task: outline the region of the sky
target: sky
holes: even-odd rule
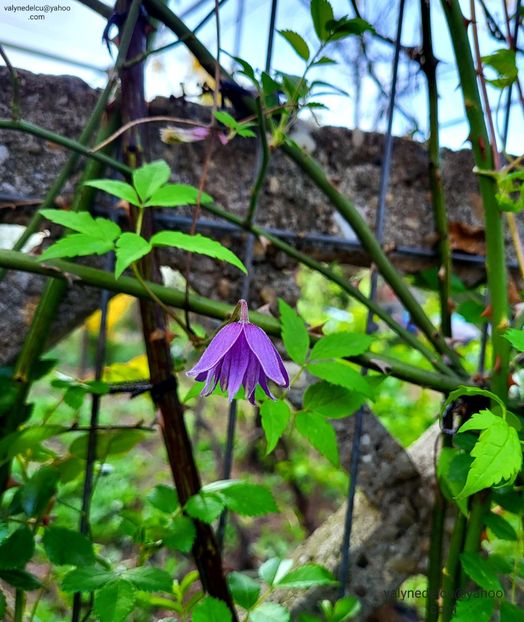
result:
[[[1,16],[0,40],[13,65],[40,73],[77,75],[92,86],[101,87],[105,84],[106,72],[113,61],[101,39],[105,23],[101,17],[75,0],[0,0]],[[385,129],[385,109],[377,111],[377,90],[373,80],[363,75],[360,80],[360,105],[357,107],[355,48],[359,43],[355,39],[341,50],[327,50],[334,56],[345,59],[335,68],[321,68],[314,77],[333,83],[348,92],[349,96],[331,96],[321,99],[330,109],[319,114],[319,120],[324,124],[354,127],[356,123],[362,130]],[[270,0],[229,0],[222,5],[220,16],[222,49],[233,54],[240,41],[239,54],[258,69],[264,67],[269,24]],[[440,96],[441,144],[452,149],[466,148],[468,131],[464,116],[451,44],[439,2],[432,2],[432,13],[435,52],[440,61],[438,72]],[[146,86],[148,98],[158,95],[180,95],[182,82],[187,95],[198,97],[204,74],[196,73],[191,57],[180,45],[154,57],[148,61]],[[413,134],[413,116],[418,122],[419,131],[412,135],[422,141],[426,135],[426,100],[425,81],[413,64],[403,63],[400,72],[400,83],[403,92],[398,101],[402,111],[395,112],[394,131],[396,135]],[[315,38],[308,9],[308,0],[280,0],[277,16],[277,28],[297,30],[314,48]],[[360,0],[361,13],[382,33],[394,37],[398,12],[397,3],[390,0]],[[191,29],[214,7],[214,0],[170,0],[170,7],[184,18]],[[304,63],[280,36],[276,36],[272,68],[301,75]],[[393,50],[391,46],[370,43],[368,47],[378,77],[388,89]],[[420,41],[418,0],[406,0],[406,11],[401,40],[404,45],[417,45]],[[524,122],[521,108],[516,104],[512,108],[508,151],[521,153]],[[59,9],[44,14],[45,19],[33,20],[29,11],[12,11],[7,8],[41,4],[45,3]],[[212,52],[216,52],[215,23],[211,20],[199,35]],[[490,38],[483,23],[479,28],[483,55],[491,53],[501,45]],[[348,0],[332,0],[336,16],[352,15]],[[157,33],[156,46],[174,42],[174,35],[165,29]],[[502,4],[494,0],[486,0],[494,15],[500,15]],[[499,92],[490,88],[493,110],[498,108]],[[229,58],[223,54],[222,63],[231,68]],[[41,52],[37,54],[21,51],[21,47]],[[239,22],[239,9],[242,1],[243,20]],[[469,3],[462,3],[466,15]],[[55,60],[52,56],[63,57],[63,61]],[[497,119],[502,125],[501,113]]]

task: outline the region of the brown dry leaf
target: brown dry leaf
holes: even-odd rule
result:
[[[460,222],[449,222],[448,229],[452,249],[455,250],[477,255],[485,255],[486,251],[485,240],[485,230],[481,227],[473,227]]]

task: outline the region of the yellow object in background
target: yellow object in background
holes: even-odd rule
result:
[[[110,299],[108,313],[107,335],[110,340],[113,337],[114,329],[134,303],[134,298],[124,294],[120,294]],[[85,326],[90,335],[97,335],[100,328],[101,311],[96,311],[88,317],[85,322]]]

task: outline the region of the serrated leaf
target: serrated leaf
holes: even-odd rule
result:
[[[94,591],[101,588],[116,577],[114,572],[94,566],[84,566],[86,567],[76,568],[65,575],[62,581],[62,590],[66,592],[83,592]]]
[[[325,42],[329,39],[329,31],[326,24],[334,19],[333,8],[328,0],[311,0],[310,11],[315,31],[320,41]]]
[[[357,392],[371,399],[374,397],[374,391],[367,379],[343,362],[335,361],[329,362],[311,363],[307,365],[308,371],[315,376],[335,385],[341,386],[351,391]]]
[[[502,418],[498,417],[496,421],[488,428],[482,431],[471,453],[474,460],[471,466],[466,483],[458,498],[462,498],[498,483],[502,480],[510,480],[516,476],[522,467],[522,453],[517,431],[506,423]]]
[[[447,406],[459,398],[465,395],[480,395],[486,397],[495,402],[500,406],[502,414],[505,414],[507,410],[503,400],[491,391],[472,386],[461,385],[456,389],[449,393],[442,407],[442,413],[447,407]]]
[[[207,523],[210,523],[220,515],[225,506],[224,500],[220,494],[202,492],[191,497],[187,502],[185,506],[185,510],[189,516]]]
[[[514,541],[518,540],[518,534],[512,525],[505,519],[501,516],[490,511],[484,518],[484,523],[493,533],[497,538],[505,540]]]
[[[303,403],[304,409],[311,411],[330,419],[347,417],[355,413],[364,403],[366,399],[363,395],[351,391],[343,387],[325,382],[324,380],[308,386],[304,394]]]
[[[461,554],[460,557],[461,564],[464,571],[477,585],[487,591],[495,591],[503,589],[501,584],[496,574],[490,565],[488,560],[484,559],[479,553],[470,553],[466,552]]]
[[[231,612],[227,606],[226,603],[216,598],[207,595],[193,608],[192,615],[192,622],[231,622],[232,618]]]
[[[521,352],[524,352],[524,330],[513,329],[509,329],[505,331],[504,336],[513,346],[516,349]]]
[[[144,165],[132,172],[133,184],[142,202],[144,202],[148,199],[160,188],[168,182],[171,174],[170,166],[163,160],[158,160]]]
[[[153,193],[153,195],[145,202],[144,206],[169,207],[174,207],[188,205],[193,205],[197,203],[199,193],[198,189],[190,185],[184,184],[167,184]],[[204,191],[200,195],[200,204],[212,203],[213,198]]]
[[[366,32],[375,32],[375,29],[366,20],[356,17],[358,18],[344,18],[327,23],[326,26],[330,33],[329,41],[334,41],[346,38],[350,36],[360,36]]]
[[[316,586],[326,586],[337,585],[338,582],[329,570],[319,565],[310,563],[289,572],[278,581],[275,586],[280,588],[299,589],[307,589]]]
[[[171,592],[172,588],[173,580],[169,573],[159,568],[147,566],[141,566],[123,571],[120,576],[131,583],[137,589],[148,592],[162,591],[167,592]]]
[[[309,348],[309,337],[305,323],[302,319],[283,299],[279,299],[279,306],[282,338],[287,352],[293,361],[300,365],[304,365]]]
[[[311,352],[311,360],[349,357],[359,355],[367,351],[374,340],[372,336],[361,333],[356,333],[341,332],[329,334],[323,337],[315,343]]]
[[[93,237],[89,235],[81,233],[76,233],[65,236],[50,246],[38,257],[38,261],[45,261],[50,259],[68,257],[77,257],[95,254],[103,254],[113,249],[113,243],[107,240]]]
[[[260,410],[262,427],[265,435],[267,444],[266,455],[272,452],[286,428],[289,422],[291,416],[291,412],[289,406],[285,401],[281,401],[265,400]]]
[[[58,527],[48,527],[45,531],[42,541],[46,553],[49,559],[53,564],[58,565],[90,566],[95,564],[96,559],[91,541],[85,536],[75,531],[66,528]]]
[[[152,236],[150,241],[153,246],[171,246],[186,251],[201,254],[230,263],[246,274],[247,270],[241,260],[230,250],[218,242],[212,239],[199,234],[191,235],[176,231],[162,231]]]
[[[123,622],[134,609],[135,601],[135,589],[131,583],[125,580],[119,579],[110,582],[99,590],[95,592],[94,603],[94,610],[97,617],[100,622]]]
[[[504,601],[500,607],[500,622],[524,622],[524,610],[521,608],[511,603]]]
[[[323,416],[312,412],[302,411],[297,414],[295,424],[298,432],[308,440],[314,448],[331,462],[335,466],[339,466],[339,461],[338,446],[334,429],[324,418]]]
[[[451,622],[472,622],[473,620],[476,622],[490,622],[495,608],[495,603],[493,599],[487,598],[476,598],[469,594],[457,601],[454,613]]]
[[[250,612],[248,618],[249,622],[290,622],[290,612],[281,605],[277,603],[265,602]]]
[[[308,46],[306,42],[301,35],[291,30],[278,30],[279,34],[289,43],[294,50],[300,57],[306,61],[310,58],[310,51]]]
[[[261,579],[267,584],[271,586],[278,582],[281,578],[287,574],[293,565],[293,561],[289,559],[282,560],[278,558],[271,558],[262,564],[259,569],[258,573]]]
[[[231,486],[221,490],[221,494],[228,509],[241,515],[246,516],[261,516],[269,513],[279,511],[271,492],[266,486],[258,484],[253,484],[246,482],[238,482]]]
[[[461,433],[472,430],[485,430],[502,419],[494,414],[487,408],[476,413],[459,428],[458,433]]]
[[[124,232],[118,239],[116,243],[116,251],[115,278],[119,278],[127,267],[136,261],[149,253],[152,249],[151,244],[141,236],[135,233],[129,232]]]
[[[227,577],[228,586],[234,601],[239,605],[245,609],[248,610],[256,603],[260,594],[261,588],[258,582],[244,573],[236,572],[231,572]]]
[[[130,185],[122,181],[105,179],[100,179],[98,180],[91,180],[84,183],[84,185],[98,189],[124,200],[136,206],[140,206],[140,200],[134,188]]]
[[[169,529],[163,540],[166,546],[184,553],[189,553],[193,546],[194,541],[196,537],[196,529],[192,520],[185,516],[177,516],[169,526]]]
[[[98,238],[110,238],[113,240],[118,236],[121,230],[116,224],[106,219],[100,218],[94,219],[91,214],[85,211],[77,211],[79,212],[51,209],[45,209],[40,212],[46,219],[79,233],[83,233],[90,236]],[[105,222],[109,223],[109,226],[100,224]]]
[[[169,514],[175,512],[179,506],[178,496],[176,490],[172,486],[158,485],[146,496],[147,500],[152,506],[165,513]]]
[[[30,591],[41,588],[42,586],[41,582],[36,577],[24,570],[18,569],[13,569],[11,570],[0,570],[0,580],[4,581],[13,587],[21,590]]]
[[[143,431],[130,429],[126,430],[102,431],[97,433],[97,446],[96,457],[98,460],[107,458],[107,456],[125,453],[144,440],[145,435]],[[69,452],[74,456],[85,459],[87,457],[88,435],[87,433],[76,438],[69,447]]]
[[[5,538],[0,543],[0,570],[22,569],[28,563],[32,556],[34,551],[34,540],[32,532],[26,525],[22,525]]]
[[[514,50],[503,48],[496,51],[492,54],[482,57],[483,64],[492,67],[498,75],[497,79],[492,80],[488,80],[488,82],[499,88],[505,88],[514,82],[517,78],[518,74],[518,70],[516,62],[516,53]]]

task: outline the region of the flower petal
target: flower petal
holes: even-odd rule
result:
[[[214,368],[210,369],[207,373],[206,383],[200,394],[201,396],[206,397],[210,395],[214,390],[218,382],[220,376],[222,364],[220,361]]]
[[[258,381],[260,385],[268,397],[269,397],[274,400],[278,399],[271,393],[271,392],[267,384],[267,380],[265,375],[263,371],[261,370],[259,375],[259,379]]]
[[[243,326],[245,336],[251,350],[258,360],[266,376],[272,380],[277,384],[285,387],[289,386],[289,377],[278,352],[268,337],[262,329],[250,323],[245,323]]]
[[[250,350],[250,354],[247,369],[246,369],[243,382],[246,396],[251,403],[255,404],[254,395],[259,376],[262,370],[259,362],[255,355],[254,356]]]
[[[221,385],[224,391],[227,385],[228,395],[228,400],[231,402],[241,386],[250,358],[252,355],[248,345],[243,334],[241,334],[233,346],[226,355],[223,360],[221,374]]]
[[[196,376],[211,369],[222,359],[234,344],[242,331],[242,324],[236,322],[224,326],[215,336],[210,343],[197,363],[190,371],[186,372],[188,376]]]

